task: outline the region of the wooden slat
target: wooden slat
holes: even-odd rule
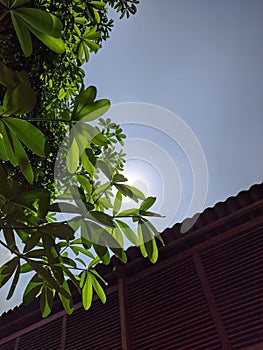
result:
[[[220,246],[216,246],[211,249],[207,249],[201,252],[201,257],[218,309],[220,313],[231,344],[231,349],[239,349],[243,347],[258,343],[263,340],[262,336],[263,322],[263,257],[263,234],[261,230],[249,234],[243,235],[237,235],[224,241]]]

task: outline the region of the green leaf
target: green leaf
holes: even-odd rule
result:
[[[25,245],[26,242],[27,237],[28,239],[28,232],[25,231],[21,229],[16,229],[16,231],[21,240]]]
[[[53,303],[53,298],[54,294],[52,290],[51,291],[49,287],[44,286],[42,289],[40,297],[40,307],[41,313],[43,318],[47,317],[51,312]]]
[[[157,237],[161,235],[160,234],[151,222],[147,220],[144,220],[145,223],[152,232],[153,236]]]
[[[43,285],[43,281],[36,273],[31,280],[29,282],[24,292],[23,297],[23,304],[26,305],[30,304],[36,297],[39,293]]]
[[[39,198],[38,205],[38,217],[44,219],[45,219],[47,215],[49,210],[50,200],[51,200],[50,196],[50,192],[47,190],[43,190],[41,191],[37,191],[38,193]]]
[[[99,25],[100,21],[100,15],[98,11],[94,8],[93,10],[95,22],[96,21]]]
[[[123,233],[132,244],[133,242],[133,245],[138,246],[139,242],[138,243],[138,238],[137,236],[129,226],[125,223],[119,220],[115,220],[116,224],[119,226]]]
[[[83,37],[83,40],[85,43],[92,51],[97,52],[101,47],[100,45],[95,42],[91,40],[86,37]]]
[[[21,9],[11,12],[16,13],[16,19],[19,20],[19,25],[23,22],[23,28],[27,28],[29,30],[41,41],[52,50],[57,53],[63,53],[65,50],[65,45],[63,41],[60,36],[61,36],[61,32],[59,32],[58,24],[60,21],[54,16],[44,11],[35,9],[28,9],[30,10],[34,10],[43,12],[48,15],[49,18],[52,23],[52,26],[49,26],[47,22],[44,26],[39,22],[39,18],[32,22],[32,18],[28,19],[25,15],[21,13]],[[32,53],[32,48],[31,51]]]
[[[65,310],[69,315],[72,314],[73,310],[74,310],[73,306],[73,302],[72,297],[68,298],[66,298],[63,294],[59,293],[58,293],[61,301]],[[62,287],[71,297],[71,292],[69,288],[68,284],[66,280],[65,279],[62,285]]]
[[[87,271],[86,270],[82,272],[80,278],[80,288],[83,288],[84,284],[86,280],[87,275]]]
[[[95,166],[97,161],[97,160],[96,156],[91,148],[87,148],[86,147],[85,152],[93,166]]]
[[[83,261],[84,260],[78,257],[74,259],[79,262],[85,267],[86,267],[86,263]],[[100,259],[99,258],[99,260],[100,260]]]
[[[39,230],[41,232],[49,234],[49,235],[63,239],[69,240],[74,239],[74,230],[69,225],[62,223],[50,223],[40,227]]]
[[[16,134],[19,139],[31,150],[38,155],[42,157],[45,157],[45,148],[46,142],[45,137],[41,131],[33,125],[25,120],[23,120],[16,118],[7,118],[6,117],[5,122]]]
[[[115,174],[113,177],[112,181],[114,182],[112,183],[126,182],[129,180],[126,178],[121,174]]]
[[[82,97],[82,95],[80,100],[79,98],[79,103],[77,108],[75,112],[72,116],[72,120],[79,120],[83,119],[85,122],[94,120],[100,117],[107,112],[110,107],[110,101],[106,99],[102,99],[94,102],[90,102],[88,99],[86,102],[83,102]]]
[[[77,131],[78,133],[76,137],[78,141],[79,138],[81,133],[82,138],[86,139],[85,144],[84,142],[85,148],[86,146],[85,151],[93,165],[95,165],[96,161],[95,163],[96,158],[93,152],[89,146],[90,143],[96,143],[96,142],[100,145],[104,145],[105,143],[105,138],[107,142],[107,139],[100,132],[98,129],[92,126],[87,123],[78,123],[77,126],[78,126]]]
[[[1,61],[0,62],[0,84],[1,84],[6,87],[14,86],[16,85],[15,78],[15,73]]]
[[[10,7],[11,9],[17,7],[19,7],[28,3],[30,0],[15,0],[11,1]]]
[[[142,226],[139,220],[138,225],[138,237],[139,245],[141,253],[144,256],[142,257],[147,257],[147,254],[146,249],[144,245],[143,237],[142,232]]]
[[[74,23],[82,24],[86,24],[87,21],[85,17],[75,17],[74,21],[76,22]]]
[[[32,269],[32,268],[29,263],[26,263],[20,266],[20,273],[27,273],[33,270]]]
[[[4,140],[2,128],[3,128],[3,125],[0,121],[0,159],[4,160],[5,161],[9,160],[7,153],[6,155],[5,147],[4,142],[5,144]]]
[[[90,182],[85,176],[81,175],[77,175],[76,177],[79,182],[84,190],[89,194],[87,195],[90,195],[92,191],[91,185]]]
[[[79,276],[78,276],[74,274],[65,266],[63,266],[63,270],[65,275],[69,277],[70,280],[76,288],[79,293],[81,292],[81,290],[79,286],[79,282],[80,280]],[[68,291],[64,288],[61,289],[64,291],[63,294],[61,293],[66,299],[71,300],[71,292],[66,292]]]
[[[103,10],[106,4],[104,2],[100,1],[90,1],[89,4],[93,6],[95,8],[99,10]]]
[[[103,257],[104,258],[108,256],[109,257],[108,251],[107,247],[102,245],[96,244],[94,243],[93,245],[95,250],[97,254],[102,260],[104,263],[104,261]],[[110,257],[109,259],[108,263],[110,261]]]
[[[93,294],[93,290],[92,285],[93,287],[91,275],[88,272],[82,291],[82,300],[84,309],[87,310],[90,308],[92,301]]]
[[[129,188],[134,195],[136,197],[142,200],[146,199],[145,198],[145,195],[138,189],[134,187],[130,186]]]
[[[119,215],[116,216],[120,217],[129,216],[138,216],[139,214],[139,209],[135,208],[130,208],[132,209],[128,209],[123,211],[117,214]]]
[[[34,203],[40,200],[42,192],[34,191],[29,191],[25,192],[21,192],[14,197],[12,198],[12,202],[17,204],[23,208],[25,208],[33,210],[33,211],[37,212],[37,210],[35,206],[34,207]]]
[[[122,249],[123,249],[124,245],[123,237],[121,229],[120,229],[116,224],[114,228],[110,228],[106,229],[109,233],[119,244]]]
[[[86,45],[82,43],[80,44],[83,48],[83,50],[85,55],[85,59],[86,63],[89,61],[90,55],[89,51]]]
[[[1,2],[5,7],[9,8],[10,3],[8,2],[11,0],[0,0],[0,4]]]
[[[24,23],[19,17],[16,13],[14,10],[10,11],[11,15],[12,22],[17,36],[22,50],[25,56],[25,57],[29,57],[31,55],[32,51],[32,42],[30,33],[27,27]]]
[[[115,227],[112,218],[108,214],[98,211],[92,211],[91,210],[90,215],[100,223],[106,226],[111,227]]]
[[[15,237],[13,229],[9,228],[4,228],[3,231],[6,242],[6,244],[7,244],[9,248],[13,249],[17,249],[16,244]]]
[[[67,156],[66,162],[68,171],[72,174],[77,170],[79,162],[79,148],[77,142],[75,138],[73,138],[71,145],[68,151]]]
[[[14,258],[3,265],[0,269],[0,288],[4,286],[8,281],[16,270],[17,266],[19,266],[19,258],[16,257]]]
[[[11,298],[13,295],[19,279],[20,273],[20,264],[18,264],[16,270],[12,283],[10,287],[9,293],[8,294],[6,298],[7,300],[11,299]]]
[[[59,90],[58,98],[59,100],[63,100],[67,94],[65,90],[62,88]]]
[[[101,197],[99,200],[99,204],[100,204],[106,209],[112,208],[112,204],[110,199],[106,197],[101,198],[103,197]]]
[[[88,227],[86,221],[82,220],[81,221],[81,243],[82,243],[84,247],[89,249],[91,246],[91,242],[90,244],[91,239],[91,235]]]
[[[2,21],[4,18],[9,12],[8,10],[5,10],[1,13],[0,17],[0,21]],[[4,3],[6,1],[4,0],[0,0],[0,2]]]
[[[77,256],[80,252],[81,253],[92,259],[94,259],[94,258],[93,254],[84,248],[83,247],[71,245],[70,248]]]
[[[81,159],[81,163],[83,167],[88,173],[92,175],[95,171],[95,167],[94,166],[87,155],[86,152],[83,152],[80,158]]]
[[[92,39],[90,40],[96,39],[101,37],[101,33],[98,31],[97,30],[97,25],[96,25],[90,29],[88,26],[86,26],[85,31],[83,37],[87,39]]]
[[[62,39],[60,38],[55,38],[55,37],[40,33],[40,32],[31,29],[31,30],[36,37],[41,41],[48,47],[53,51],[56,53],[61,54],[65,52],[65,45]]]
[[[150,197],[146,198],[141,204],[140,207],[140,211],[145,211],[151,207],[155,202],[156,201],[156,197]]]
[[[46,252],[45,249],[41,248],[42,249],[37,249],[31,250],[27,252],[26,252],[25,256],[31,258],[41,258],[41,259],[45,257],[46,256]],[[29,262],[31,263],[32,262],[33,265],[34,263],[34,261]],[[39,263],[36,264],[39,265]]]
[[[40,263],[36,261],[30,260],[29,263],[32,267],[43,280],[47,282],[50,286],[59,292],[63,292],[58,284],[51,274],[49,270],[45,269]]]
[[[138,202],[138,199],[130,189],[128,185],[120,184],[114,184],[117,189],[125,196],[127,196],[133,200],[137,202]]]
[[[15,141],[15,155],[18,160],[19,166],[23,174],[29,183],[32,184],[34,180],[34,173],[31,165],[27,155],[24,150],[23,146],[21,144],[17,138]]]
[[[68,265],[74,268],[78,267],[77,266],[76,262],[72,259],[66,256],[64,256],[64,254],[68,254],[66,253],[67,252],[63,253],[63,265],[64,264]]]
[[[76,52],[78,52],[77,56],[79,60],[79,62],[80,60],[82,64],[83,63],[83,59],[81,58],[83,58],[84,48],[83,42],[80,42],[78,46],[78,51]]]
[[[14,142],[12,135],[8,127],[7,128],[1,120],[0,119],[0,124],[1,132],[3,136],[3,142],[5,153],[9,160],[13,166],[17,166],[18,164],[18,160],[15,155],[15,151]]]
[[[8,88],[5,94],[3,103],[4,113],[6,115],[18,115],[25,114],[31,112],[34,107],[36,102],[36,98],[34,90],[31,87],[26,81],[25,83],[21,83],[19,84],[14,88]]]
[[[106,247],[108,246],[116,255],[116,256],[122,260],[124,259],[125,261],[125,255],[123,254],[123,250],[121,246],[117,240],[110,234],[105,230],[103,230],[103,231],[99,238],[98,244]]]
[[[80,63],[84,63],[83,56],[84,55],[86,63],[87,61],[88,63],[90,56],[89,51],[86,45],[83,41],[81,41],[78,46],[78,59],[82,62]]]
[[[61,32],[63,28],[62,22],[58,18],[52,14],[42,10],[33,8],[19,8],[15,10],[16,13],[24,22],[26,24],[33,28],[40,33],[57,38],[60,38],[62,33]]]
[[[56,203],[53,203],[53,204],[49,206],[49,211],[55,212],[70,213],[79,213],[79,208],[74,205],[70,203],[64,202],[60,202]]]
[[[108,165],[105,161],[99,160],[97,162],[97,166],[104,174],[108,179],[111,179],[112,174],[112,170],[109,164]]]
[[[155,263],[158,259],[158,250],[155,239],[153,238],[152,240],[145,243],[145,247],[149,258],[152,263]]]
[[[165,246],[164,240],[163,239],[161,235],[162,234],[160,234],[156,236],[156,240],[157,239],[161,242],[162,246]]]
[[[100,262],[100,258],[98,257],[95,258],[89,263],[88,268],[89,269],[95,265]]]
[[[32,184],[34,180],[34,173],[32,167],[30,163],[27,155],[22,145],[14,132],[10,129],[10,134],[12,135],[12,139],[14,152],[15,158],[18,162],[18,164],[23,174],[29,183]]]
[[[105,146],[106,145],[108,141],[106,137],[100,133],[96,133],[98,134],[94,137],[92,137],[94,138],[90,141],[96,145],[100,146],[101,147]]]
[[[110,190],[111,184],[110,182],[107,182],[103,184],[102,185],[97,187],[93,193],[94,196],[100,196],[101,198],[101,194],[105,193],[109,188]]]
[[[86,89],[81,89],[81,90],[78,96],[75,98],[74,105],[73,115],[76,113],[80,113],[85,106],[85,105],[90,104],[95,100],[97,94],[97,90],[95,86],[90,86]]]
[[[89,275],[94,289],[96,293],[99,297],[102,303],[104,304],[106,301],[106,295],[103,289],[100,284],[95,277],[95,276],[90,273]]]
[[[94,269],[92,269],[89,271],[93,274],[91,275],[95,275],[97,278],[98,279],[101,281],[102,281],[103,284],[108,285],[108,284],[104,278]]]
[[[156,213],[148,211],[141,211],[140,209],[140,215],[144,216],[157,217],[165,217],[163,216],[158,213]]]
[[[144,244],[143,242],[143,244],[147,253],[148,256],[151,262],[154,263],[157,261],[158,257],[158,251],[155,239],[152,231],[148,224],[148,220],[147,222],[146,220],[141,223],[142,236]]]
[[[119,211],[121,207],[122,201],[122,195],[120,191],[118,191],[115,198],[113,208],[113,215],[115,216]]]

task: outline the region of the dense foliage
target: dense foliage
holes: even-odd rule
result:
[[[136,13],[137,0],[110,0],[106,1],[74,0],[59,1],[53,0],[0,0],[0,215],[0,248],[10,251],[10,259],[0,269],[0,288],[9,282],[10,287],[7,299],[12,297],[21,274],[31,273],[31,279],[25,289],[23,299],[27,304],[39,296],[43,318],[50,313],[54,297],[58,295],[67,313],[73,312],[72,291],[73,285],[82,295],[83,305],[86,310],[90,307],[94,291],[104,303],[106,299],[102,285],[106,283],[93,267],[99,262],[109,263],[111,254],[115,254],[121,261],[126,262],[125,245],[132,244],[139,247],[144,256],[155,262],[158,256],[156,238],[161,239],[153,225],[146,218],[158,215],[148,210],[156,199],[152,197],[145,198],[141,192],[127,184],[127,180],[122,174],[125,159],[122,151],[116,145],[122,145],[125,137],[120,127],[110,120],[100,118],[110,107],[109,99],[96,100],[96,87],[85,87],[83,82],[84,74],[82,65],[88,61],[91,53],[96,53],[109,36],[114,21],[108,17],[108,8],[112,7],[123,17]],[[137,208],[122,210],[122,199],[126,195],[137,204]],[[70,213],[70,217],[62,221],[60,213]],[[132,228],[128,220],[137,225],[137,232]],[[57,175],[54,179],[54,169]]]

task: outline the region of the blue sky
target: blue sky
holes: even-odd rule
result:
[[[248,189],[252,184],[262,182],[263,168],[262,156],[263,144],[262,130],[263,126],[262,114],[263,106],[263,0],[142,0],[136,15],[128,20],[116,21],[111,37],[98,54],[92,56],[86,68],[86,85],[94,85],[98,88],[99,96],[109,98],[113,104],[124,102],[137,102],[153,104],[169,110],[181,118],[197,137],[204,152],[208,166],[209,178],[208,194],[205,206],[211,206],[244,189]],[[140,148],[135,145],[129,167],[134,169],[132,175],[138,185],[140,176],[144,177],[142,187],[147,188],[150,194],[157,194],[162,203],[157,207],[163,214],[168,216],[171,224],[182,219],[185,215],[184,206],[188,205],[193,185],[190,168],[185,155],[176,142],[160,131],[139,125],[126,124],[124,129],[128,136],[128,144],[132,145],[136,138],[140,139],[139,147],[145,139],[145,150],[150,141],[162,151],[163,155],[147,161],[147,153],[143,158],[141,166],[133,166],[134,162],[140,161]],[[2,292],[0,296],[0,313],[21,302],[19,292],[13,300],[7,303]],[[174,198],[179,193],[183,205],[172,220],[169,216],[174,207]],[[176,165],[181,183],[180,193],[175,185],[179,182],[176,174],[172,177],[167,176],[174,170]],[[151,172],[145,169],[150,165],[155,169]],[[156,178],[156,193],[152,181]],[[168,194],[163,191],[164,187],[169,189]],[[132,121],[132,117],[128,116],[127,123]],[[168,223],[164,219],[161,228]],[[166,156],[166,164],[161,162]],[[165,180],[163,184],[159,184],[161,179]]]
[[[116,21],[111,38],[97,55],[92,56],[86,70],[86,85],[94,84],[98,87],[100,96],[109,97],[113,103],[128,102],[141,102],[154,104],[168,109],[183,119],[190,127],[198,139],[205,153],[209,174],[209,184],[207,200],[205,206],[211,206],[244,189],[248,189],[252,184],[262,182],[263,166],[261,152],[263,148],[262,130],[263,126],[262,112],[263,108],[263,6],[262,0],[223,0],[219,1],[203,0],[143,0],[136,15],[128,20]],[[129,137],[134,137],[138,131],[129,127],[126,131]],[[173,158],[177,148],[169,145],[169,152]],[[176,161],[180,173],[180,161]],[[148,137],[149,129],[144,135]],[[141,130],[140,137],[144,134]]]

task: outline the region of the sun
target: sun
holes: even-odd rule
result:
[[[127,184],[140,190],[145,196],[145,197],[152,196],[156,197],[160,199],[162,196],[162,190],[163,185],[160,173],[158,171],[154,166],[154,165],[147,161],[143,159],[135,158],[131,158],[127,160],[124,170],[124,176],[128,179]],[[123,197],[123,203],[127,203],[132,204],[133,200],[127,197]]]

